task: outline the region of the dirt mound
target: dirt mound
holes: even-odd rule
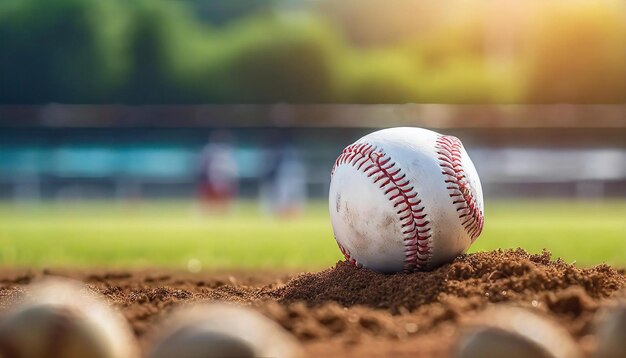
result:
[[[345,344],[383,337],[397,341],[395,347],[405,346],[403,342],[416,340],[430,355],[445,355],[445,342],[451,343],[462,325],[490,305],[500,303],[525,307],[557,320],[575,337],[580,339],[593,333],[593,322],[596,311],[612,298],[621,295],[620,290],[626,287],[626,276],[605,264],[590,268],[577,268],[560,260],[552,260],[548,251],[536,256],[519,249],[463,255],[450,264],[429,272],[386,275],[358,268],[341,261],[333,268],[317,273],[302,274],[290,280],[287,284],[267,293],[280,303],[265,312],[303,340],[322,340],[344,338]],[[420,349],[420,356],[430,356]],[[592,348],[582,345],[588,351]]]
[[[386,275],[367,270],[357,268],[345,262],[339,262],[335,267],[319,273],[304,274],[293,279],[285,286],[271,293],[281,302],[286,304],[298,301],[302,301],[312,306],[320,305],[332,300],[343,306],[363,305],[374,308],[389,309],[393,314],[405,310],[411,311],[420,306],[444,301],[451,297],[472,299],[476,302],[486,303],[509,302],[529,302],[533,300],[547,300],[549,296],[564,290],[578,287],[581,294],[593,299],[600,299],[609,297],[626,284],[624,275],[606,265],[581,269],[560,260],[553,261],[550,254],[546,251],[539,255],[533,255],[520,249],[488,252],[460,256],[452,263],[439,268],[431,272],[422,272],[407,274]]]
[[[492,304],[507,304],[526,307],[559,322],[578,340],[582,349],[588,353],[593,350],[595,313],[614,298],[626,299],[626,275],[606,265],[589,268],[579,268],[551,258],[548,252],[533,256],[522,250],[506,250],[460,256],[452,263],[430,272],[389,275],[380,274],[341,262],[334,267],[318,273],[254,272],[208,272],[197,274],[167,271],[55,270],[31,271],[3,269],[0,273],[0,315],[4,308],[21,300],[29,283],[47,275],[64,276],[82,280],[101,293],[126,316],[144,346],[148,344],[145,334],[155,329],[155,324],[174,307],[194,302],[218,300],[253,306],[297,336],[311,356],[336,357],[350,355],[369,357],[445,357],[465,323]]]

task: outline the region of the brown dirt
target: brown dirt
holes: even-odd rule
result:
[[[334,267],[318,273],[244,272],[207,272],[198,274],[158,271],[132,271],[126,272],[61,270],[49,271],[0,270],[0,309],[20,300],[24,292],[24,286],[43,276],[56,275],[80,279],[101,293],[126,316],[144,346],[148,343],[145,334],[152,331],[160,318],[176,306],[197,301],[223,300],[252,306],[294,333],[312,356],[340,357],[349,353],[367,357],[383,356],[446,357],[460,330],[483,310],[495,304],[507,304],[525,307],[555,320],[564,326],[580,344],[588,355],[594,347],[594,318],[596,311],[626,296],[626,277],[623,272],[604,265],[582,269],[551,258],[548,252],[532,256],[521,249],[464,255],[451,263],[431,272],[407,274],[385,275],[362,269],[340,262]]]

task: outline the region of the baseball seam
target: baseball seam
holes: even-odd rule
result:
[[[378,185],[388,199],[397,210],[397,214],[401,227],[405,249],[405,257],[403,269],[406,273],[427,267],[432,255],[431,227],[423,206],[417,192],[406,177],[402,170],[382,149],[367,143],[360,143],[347,146],[336,160],[331,173],[331,179],[338,165],[349,164],[372,179],[373,183]],[[349,251],[337,241],[339,247],[347,261],[358,267],[363,266],[351,256]]]
[[[470,237],[473,243],[482,231],[484,223],[484,218],[483,213],[471,192],[464,170],[462,160],[462,144],[459,139],[453,136],[439,136],[436,141],[436,149],[442,173],[446,177],[445,181],[452,203],[455,207],[462,225]]]

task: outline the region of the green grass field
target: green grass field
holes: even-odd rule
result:
[[[333,237],[325,202],[311,203],[306,213],[298,218],[289,220],[269,217],[259,213],[255,204],[251,202],[240,203],[232,214],[217,216],[204,215],[191,202],[147,202],[145,203],[87,203],[39,204],[18,206],[8,203],[0,204],[0,266],[37,267],[65,267],[84,266],[107,267],[146,267],[163,266],[183,269],[212,268],[255,268],[259,267],[317,269],[331,265],[341,258]],[[496,201],[487,203],[485,230],[470,252],[521,247],[533,252],[539,252],[545,247],[556,256],[583,266],[606,263],[626,268],[626,201],[581,202],[577,201]]]

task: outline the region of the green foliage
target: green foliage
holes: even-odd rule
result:
[[[489,103],[494,102],[494,95],[497,89],[489,75],[486,69],[481,62],[471,58],[467,59],[460,58],[456,61],[450,61],[431,72],[422,79],[424,90],[423,101],[429,103],[451,102],[456,103]]]
[[[271,218],[259,213],[254,202],[241,202],[232,214],[217,216],[205,215],[189,202],[165,202],[127,205],[110,203],[66,203],[62,205],[44,204],[17,207],[7,203],[0,205],[0,266],[49,267],[95,266],[100,267],[123,266],[165,266],[185,269],[190,259],[200,260],[204,268],[231,268],[286,267],[304,269],[318,269],[332,265],[342,258],[333,238],[326,202],[313,202],[303,216],[290,220]],[[521,247],[537,254],[544,248],[569,262],[576,261],[580,266],[593,265],[606,262],[621,267],[626,266],[626,227],[623,221],[626,210],[626,203],[617,201],[539,201],[524,200],[488,202],[486,206],[486,219],[484,232],[471,248],[471,252]]]
[[[274,9],[275,0],[192,0],[184,2],[159,0],[5,0],[0,3],[0,104],[60,102],[67,103],[104,103],[119,102],[133,104],[178,103],[257,103],[280,102],[311,103],[433,103],[567,102],[586,103],[626,102],[626,9],[623,1],[574,2],[563,0],[544,2],[450,4],[446,2],[403,1],[392,6],[376,0],[326,1],[310,7],[306,15],[296,11]]]
[[[334,65],[340,47],[337,40],[324,24],[307,17],[299,18],[295,21],[286,21],[270,16],[244,20],[211,32],[203,43],[198,42],[195,52],[197,56],[195,61],[184,66],[179,66],[179,77],[182,88],[191,93],[197,93],[206,101],[217,103],[249,102],[256,103],[285,101],[296,102],[324,102],[333,101],[335,83]]]
[[[128,21],[116,0],[67,0],[62,1],[24,0],[0,3],[0,38],[2,42],[0,50],[0,97],[3,103],[37,103],[53,101],[78,102],[96,101],[108,95],[123,79],[127,64],[124,57],[125,45],[124,31]]]
[[[334,101],[335,65],[337,61],[338,44],[333,34],[321,23],[305,17],[290,22],[269,17],[236,24],[224,37],[225,54],[219,67],[224,74],[222,82],[217,85],[223,90],[221,100],[227,102],[274,102],[285,101],[301,103],[322,102]]]
[[[341,82],[340,93],[344,96],[341,100],[350,103],[367,103],[371,104],[382,103],[403,103],[420,102],[421,79],[422,75],[416,65],[400,53],[388,51],[370,51],[368,52],[355,52],[345,58],[341,65]]]
[[[272,9],[272,5],[276,2],[273,0],[229,0],[225,1],[205,0],[187,0],[199,17],[213,24],[222,25],[231,21],[235,21],[242,17],[253,15],[260,13],[269,13]]]
[[[118,100],[130,103],[152,103],[183,102],[193,97],[193,93],[188,93],[181,89],[179,85],[181,69],[190,66],[194,68],[193,64],[195,60],[190,56],[198,54],[198,42],[203,41],[204,29],[195,22],[192,17],[181,4],[174,2],[165,2],[149,0],[138,0],[127,3],[127,11],[131,14],[132,22],[127,32],[128,50],[126,55],[131,66],[124,84],[120,89]]]

